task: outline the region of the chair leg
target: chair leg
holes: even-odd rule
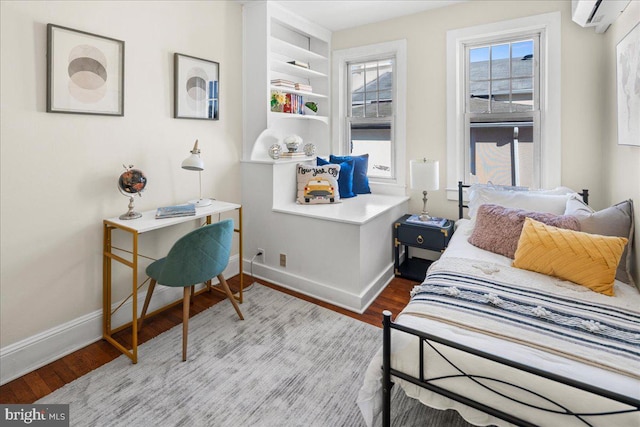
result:
[[[139,321],[138,329],[139,331],[142,327],[143,322],[150,302],[153,292],[157,283],[155,279],[151,279],[145,299],[141,315]]]
[[[188,336],[188,331],[189,311],[190,301],[191,287],[189,286],[184,287],[183,308],[183,346],[182,353],[183,361],[186,361]]]
[[[221,274],[216,277],[218,278],[220,283],[228,298],[234,307],[237,313],[241,320],[245,320],[236,301],[223,275]]]
[[[193,300],[195,293],[195,285],[194,285],[192,286],[191,287],[190,304],[193,304]]]

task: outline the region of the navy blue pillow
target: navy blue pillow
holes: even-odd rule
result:
[[[339,164],[345,161],[354,160],[353,190],[355,194],[367,194],[371,193],[367,174],[368,168],[368,163],[369,153],[357,156],[338,156],[330,155],[329,163],[335,163]]]
[[[353,191],[354,163],[355,163],[352,159],[351,161],[339,162],[333,162],[340,165],[340,171],[338,177],[338,183],[340,198],[349,198],[357,196]],[[320,157],[317,157],[317,166],[322,166],[331,163]]]

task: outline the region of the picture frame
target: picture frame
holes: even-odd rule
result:
[[[125,45],[124,41],[48,23],[47,28],[47,86],[46,111],[50,113],[64,113],[120,116],[124,116],[124,58]]]
[[[214,61],[204,59],[178,53],[174,53],[174,118],[213,120],[219,120],[219,63]]]
[[[640,79],[640,24],[636,24],[620,41],[616,46],[616,80],[618,144],[623,145],[640,146],[640,124],[637,118],[640,117],[640,96],[638,96],[635,86]]]

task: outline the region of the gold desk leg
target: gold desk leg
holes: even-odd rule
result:
[[[111,253],[111,236],[112,228],[106,224],[104,224],[103,235],[103,338],[106,338],[111,335],[111,313],[110,309],[111,303],[111,257],[107,255]]]
[[[243,301],[243,289],[244,285],[243,268],[243,250],[242,227],[242,206],[240,206],[238,210],[238,222],[239,226],[238,230],[239,238],[239,265],[240,283],[239,298],[239,302],[242,303]]]
[[[132,363],[137,363],[138,330],[137,311],[137,295],[138,261],[138,232],[133,232],[133,267],[132,290]]]

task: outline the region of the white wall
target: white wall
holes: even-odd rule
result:
[[[604,160],[602,168],[604,185],[608,196],[606,204],[613,204],[629,198],[633,199],[635,211],[635,231],[634,242],[636,258],[633,268],[635,280],[640,280],[640,146],[626,146],[617,144],[617,108],[616,85],[616,46],[634,27],[640,23],[640,1],[632,1],[614,24],[609,28],[605,34],[604,82],[603,87],[603,116],[605,120],[603,131],[601,154]]]
[[[180,169],[180,162],[187,157],[195,139],[199,139],[207,170],[203,174],[203,195],[240,203],[240,160],[242,133],[242,106],[241,5],[235,2],[204,1],[59,1],[1,1],[1,133],[1,223],[0,344],[2,348],[101,309],[102,297],[102,220],[126,212],[127,200],[115,188],[123,163],[131,163],[147,173],[148,189],[135,201],[137,210],[149,210],[158,206],[183,202],[198,195],[198,174]],[[112,117],[46,113],[46,23],[52,23],[125,41],[125,117]],[[173,119],[173,52],[220,62],[220,121]],[[184,228],[150,237],[141,245],[153,255],[162,255],[176,237],[185,232]],[[126,295],[123,289],[115,292],[114,300]]]

